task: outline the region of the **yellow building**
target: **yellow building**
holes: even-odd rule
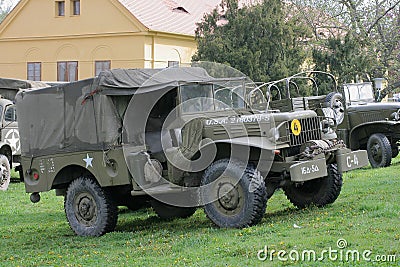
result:
[[[200,22],[205,12],[210,12],[221,0],[75,0],[21,0],[0,25],[0,77],[10,77],[24,79],[48,81],[71,81],[95,76],[102,70],[112,68],[157,68],[189,63],[196,50],[196,43],[194,39],[194,34],[196,22]]]

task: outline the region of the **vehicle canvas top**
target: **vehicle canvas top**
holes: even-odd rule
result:
[[[127,95],[145,93],[158,90],[168,90],[168,88],[172,88],[177,86],[183,82],[187,83],[194,82],[213,82],[225,79],[218,79],[209,75],[205,69],[197,67],[186,67],[181,68],[153,69],[118,69],[101,72],[97,80],[97,84],[93,89],[99,91],[99,93],[106,95]],[[244,77],[238,77],[238,79],[244,79]]]
[[[13,100],[20,89],[42,88],[47,87],[49,86],[42,82],[15,79],[5,78],[0,78],[0,95],[4,98],[8,99]]]
[[[121,137],[125,110],[130,100],[129,96],[147,94],[141,98],[140,107],[135,107],[135,114],[129,114],[131,120],[136,120],[136,117],[143,117],[142,112],[147,106],[152,105],[151,95],[164,93],[176,87],[182,83],[220,81],[210,76],[203,68],[169,68],[167,69],[119,69],[101,72],[98,77],[36,90],[22,92],[17,95],[16,100],[21,136],[21,145],[22,155],[31,157],[88,150],[102,150],[117,144]],[[46,105],[46,109],[39,108]]]

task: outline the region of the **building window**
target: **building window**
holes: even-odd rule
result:
[[[179,61],[168,61],[168,67],[173,67],[171,68],[179,67]]]
[[[73,15],[80,15],[80,0],[74,0],[70,3],[72,4],[72,9]]]
[[[111,61],[95,61],[95,76],[98,76],[99,75],[101,71],[110,70],[111,66]]]
[[[65,1],[58,1],[54,2],[56,3],[56,15],[59,16],[65,16]]]
[[[78,77],[78,62],[76,61],[66,61],[62,62],[58,62],[58,81],[66,82],[77,81]]]
[[[27,79],[29,80],[36,81],[40,81],[41,79],[41,63],[37,62],[28,62],[27,65]]]

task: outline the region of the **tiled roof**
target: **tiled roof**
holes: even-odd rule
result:
[[[211,12],[222,0],[145,0],[147,1],[139,0],[119,0],[119,2],[143,24],[150,30],[157,31],[191,35],[195,35],[196,23],[201,21],[205,13]]]

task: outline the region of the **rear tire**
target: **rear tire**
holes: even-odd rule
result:
[[[342,185],[342,174],[339,173],[336,164],[329,164],[327,167],[328,175],[324,177],[307,181],[300,185],[297,185],[294,183],[288,186],[283,187],[284,192],[287,197],[292,204],[299,208],[305,208],[314,205],[320,207],[333,203],[338,197],[340,193]]]
[[[81,177],[71,182],[68,188],[64,203],[65,211],[67,219],[72,230],[79,236],[100,236],[105,234],[114,230],[117,222],[118,214],[118,209],[110,194],[105,190],[99,186],[93,178],[85,177]]]
[[[153,209],[156,213],[161,219],[168,220],[176,218],[187,218],[191,216],[195,213],[196,209],[195,207],[180,207],[169,205],[165,203],[163,203],[157,200],[151,200],[150,203]]]
[[[203,190],[201,192],[202,199],[205,203],[204,208],[206,214],[209,219],[219,227],[234,228],[241,228],[251,226],[260,222],[265,213],[267,198],[265,184],[264,180],[259,171],[251,166],[246,166],[245,163],[235,160],[231,160],[231,164],[229,164],[229,159],[223,159],[215,162],[207,168],[203,176],[202,181]]]
[[[0,190],[6,190],[8,187],[10,182],[11,176],[10,164],[8,158],[4,155],[0,154]]]
[[[390,165],[391,164],[392,154],[392,148],[388,138],[383,134],[379,133],[378,133],[371,135],[367,143],[367,150],[368,156],[370,163],[373,168],[386,167]]]

